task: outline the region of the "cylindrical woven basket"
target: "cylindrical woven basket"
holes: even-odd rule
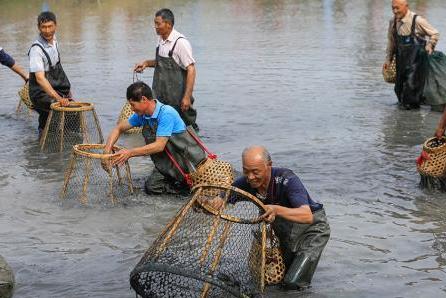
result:
[[[383,77],[385,82],[393,84],[396,82],[396,58],[394,55],[393,57],[390,64],[386,70],[383,69],[382,72]]]
[[[67,106],[61,106],[59,102],[51,104],[51,108],[40,142],[41,150],[47,152],[61,152],[67,149],[71,149],[73,145],[84,143],[103,143],[104,141],[98,118],[92,103],[73,101]]]
[[[131,108],[131,105],[127,102],[126,102],[123,107],[121,111],[118,119],[118,123],[119,123],[123,121],[127,121],[134,113]],[[129,134],[141,133],[142,131],[142,127],[134,127],[124,133]]]
[[[423,145],[423,150],[429,157],[429,159],[425,159],[419,164],[417,164],[417,169],[420,174],[425,176],[438,177],[444,177],[446,174],[446,143],[440,146],[433,148],[430,146],[433,142],[437,140],[437,138],[433,137],[425,141]],[[443,136],[443,141],[446,141],[446,140]]]
[[[209,184],[216,185],[231,186],[233,182],[235,177],[233,168],[231,164],[221,160],[208,158],[197,166],[196,171],[191,173],[190,174],[192,180],[193,186],[201,184]]]
[[[121,168],[117,166],[112,166],[112,154],[103,153],[105,146],[104,144],[78,144],[74,146],[71,158],[65,172],[63,187],[60,194],[61,199],[70,198],[74,198],[79,200],[83,205],[93,200],[99,202],[105,197],[109,197],[113,205],[117,200],[133,193],[133,187],[130,169],[128,162]],[[123,148],[114,145],[113,152],[118,151]]]
[[[30,116],[34,107],[34,106],[30,99],[29,92],[29,83],[27,82],[18,92],[19,97],[19,101],[17,106],[16,111],[17,114],[22,111],[26,111]]]

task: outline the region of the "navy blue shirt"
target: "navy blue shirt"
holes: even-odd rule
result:
[[[1,48],[0,49],[0,62],[1,64],[6,66],[10,68],[15,64],[15,62],[13,58],[9,55]]]
[[[232,185],[236,187],[248,192],[262,200],[266,204],[271,204],[278,205],[290,208],[297,208],[303,205],[308,205],[312,212],[322,209],[323,205],[317,202],[313,201],[297,175],[291,169],[272,167],[271,177],[266,197],[264,199],[255,189],[250,186],[245,177],[238,178]]]

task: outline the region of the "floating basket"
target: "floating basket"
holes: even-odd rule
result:
[[[383,69],[382,72],[383,77],[385,82],[394,84],[396,81],[396,58],[394,55],[393,57],[390,64],[386,70]]]
[[[446,174],[446,138],[438,139],[436,137],[432,137],[425,141],[423,145],[423,149],[424,153],[420,156],[420,160],[417,163],[417,169],[420,174],[424,176],[439,177],[444,177]]]
[[[123,107],[120,114],[118,119],[118,123],[122,122],[123,121],[127,121],[134,113],[131,108],[131,105],[127,102],[126,102]],[[129,130],[124,133],[130,134],[139,133],[143,132],[142,131],[142,127],[134,127]]]
[[[196,171],[191,173],[190,176],[192,181],[192,185],[207,184],[227,186],[231,186],[234,180],[234,170],[231,164],[227,162],[220,160],[208,158],[199,165],[198,164]]]
[[[133,193],[133,187],[129,164],[127,161],[123,167],[111,166],[111,154],[103,154],[105,145],[101,144],[80,144],[74,146],[70,160],[65,172],[63,187],[60,194],[61,199],[70,198],[78,199],[82,204],[86,204],[90,201],[99,202],[105,197],[109,198],[114,205],[119,200]],[[121,150],[120,147],[114,146],[113,152]]]
[[[29,83],[27,82],[19,91],[18,93],[19,97],[19,101],[16,109],[16,113],[18,114],[22,112],[26,112],[30,117],[34,108],[33,102],[32,104],[29,94]]]
[[[250,194],[230,186],[204,185],[197,185],[192,190],[192,199],[184,205],[165,229],[156,239],[130,274],[130,283],[134,290],[143,297],[245,297],[260,294],[264,291],[266,248],[266,224],[258,218],[265,211],[264,206],[259,200]],[[250,243],[260,244],[260,249],[252,249]],[[221,203],[219,209],[215,204],[215,200]],[[210,196],[209,193],[218,193],[218,196]]]
[[[90,103],[80,102],[70,102],[68,106],[61,106],[59,102],[51,104],[51,110],[49,114],[43,134],[40,141],[41,150],[47,152],[61,152],[67,149],[71,150],[73,145],[83,143],[103,143],[104,141],[101,129],[97,115],[94,109],[94,105]]]

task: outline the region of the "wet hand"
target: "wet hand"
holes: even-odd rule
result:
[[[139,73],[143,72],[143,71],[146,67],[145,62],[140,62],[142,63],[135,64],[134,71]]]
[[[190,97],[183,97],[182,101],[181,102],[181,109],[183,112],[189,110],[189,109],[191,105],[191,101]]]
[[[122,149],[111,156],[112,160],[112,164],[113,166],[116,165],[120,166],[124,165],[127,160],[132,157],[132,154],[130,150],[126,149]]]
[[[433,53],[433,49],[431,44],[427,44],[425,47],[425,49],[429,56],[430,55]]]
[[[435,132],[435,136],[437,139],[441,139],[444,135],[445,129],[443,128],[437,128]]]
[[[276,215],[276,212],[273,206],[271,205],[267,205],[265,206],[266,210],[265,213],[260,216],[260,219],[268,223],[272,223],[275,219]]]
[[[383,70],[387,70],[389,66],[389,64],[388,63],[384,63],[383,66]]]
[[[61,106],[68,106],[69,104],[69,99],[67,98],[60,98],[62,99],[58,100]]]

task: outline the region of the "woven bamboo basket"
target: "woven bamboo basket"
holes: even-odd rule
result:
[[[264,204],[255,197],[243,191],[230,186],[212,185],[198,185],[192,188],[192,198],[185,204],[148,249],[140,261],[130,274],[130,282],[133,289],[142,297],[249,297],[263,293],[265,285],[266,224],[258,218],[265,210]],[[249,245],[258,234],[260,249],[253,251]],[[216,209],[212,206],[215,199],[220,200],[221,206]],[[208,193],[218,193],[218,196],[209,196]]]
[[[121,111],[118,119],[118,123],[119,123],[123,121],[127,121],[134,113],[131,108],[131,105],[127,102],[126,102],[123,107]],[[134,127],[124,133],[129,134],[141,133],[142,131],[142,127]]]
[[[80,102],[70,102],[68,106],[62,106],[57,102],[50,105],[52,106],[40,141],[41,150],[45,152],[61,152],[67,149],[71,150],[72,146],[76,144],[87,143],[103,143],[104,141],[98,118],[92,103]]]
[[[103,153],[105,146],[104,144],[78,144],[73,147],[71,158],[65,171],[63,187],[60,193],[61,199],[71,198],[78,199],[81,203],[85,205],[89,202],[101,202],[104,197],[108,197],[113,204],[127,196],[133,194],[133,186],[129,163],[127,161],[123,167],[112,166],[112,154],[107,154]],[[123,148],[114,145],[113,152],[118,151]]]
[[[21,112],[26,112],[30,117],[32,114],[33,109],[34,111],[34,106],[32,102],[31,101],[29,94],[29,83],[27,82],[18,92],[19,97],[19,101],[16,110],[17,115]]]
[[[396,82],[396,58],[394,55],[393,57],[390,64],[386,70],[383,69],[382,72],[383,77],[385,82],[393,84]]]
[[[428,154],[428,159],[422,159],[421,163],[417,164],[417,169],[420,174],[425,176],[438,177],[444,177],[446,174],[446,138],[443,137],[441,140],[443,144],[439,146],[433,146],[439,139],[433,137],[426,140],[423,145],[423,151]]]
[[[235,177],[233,168],[231,164],[221,160],[208,158],[203,162],[197,166],[196,171],[192,172],[190,175],[192,182],[192,186],[202,184],[206,184],[227,186],[231,186],[233,182]]]

